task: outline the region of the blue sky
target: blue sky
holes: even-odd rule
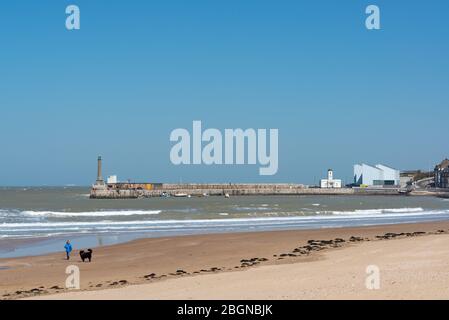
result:
[[[46,1],[17,1],[0,4],[0,185],[89,185],[95,178],[96,155],[103,155],[105,174],[118,174],[119,178],[143,181],[224,182],[253,181],[315,183],[331,166],[337,177],[349,182],[352,175],[352,165],[357,162],[382,163],[401,169],[426,169],[449,156],[449,3],[445,1],[361,1],[265,1],[257,0],[221,1],[102,1],[98,0]],[[206,128],[279,128],[279,171],[275,176],[260,177],[257,166],[175,166],[170,163],[170,132],[176,128],[191,128],[193,120],[201,120]],[[368,31],[365,27],[365,8],[370,4],[379,5],[381,12],[381,31]],[[81,11],[81,30],[69,31],[65,29],[65,6],[77,4]]]

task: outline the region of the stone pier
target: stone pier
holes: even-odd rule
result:
[[[116,184],[102,185],[98,186],[94,185],[91,191],[90,197],[94,199],[125,199],[140,198],[159,197],[164,195],[175,196],[189,195],[190,196],[223,196],[227,194],[231,196],[258,195],[351,195],[399,195],[399,190],[395,188],[346,188],[330,189],[312,188],[299,184],[146,184],[129,184]]]

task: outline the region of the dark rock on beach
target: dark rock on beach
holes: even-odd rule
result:
[[[349,240],[351,242],[360,242],[366,240],[360,237],[352,236],[351,236]]]
[[[60,290],[64,289],[60,287],[56,285],[57,286],[52,286],[50,289],[56,290]]]

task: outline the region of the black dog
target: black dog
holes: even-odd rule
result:
[[[92,249],[88,249],[87,251],[81,250],[79,253],[81,258],[84,263],[85,259],[88,259],[90,263],[91,262],[92,256]]]

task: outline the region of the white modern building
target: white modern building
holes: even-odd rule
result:
[[[358,185],[375,186],[396,186],[400,185],[400,171],[390,167],[380,164],[373,166],[363,163],[354,165],[354,184]]]
[[[342,187],[342,183],[340,179],[334,179],[333,176],[333,171],[334,170],[330,169],[328,171],[327,179],[321,179],[320,182],[320,187],[323,188],[340,188]]]
[[[116,184],[118,180],[117,177],[117,175],[112,175],[108,177],[107,180],[107,184]]]

